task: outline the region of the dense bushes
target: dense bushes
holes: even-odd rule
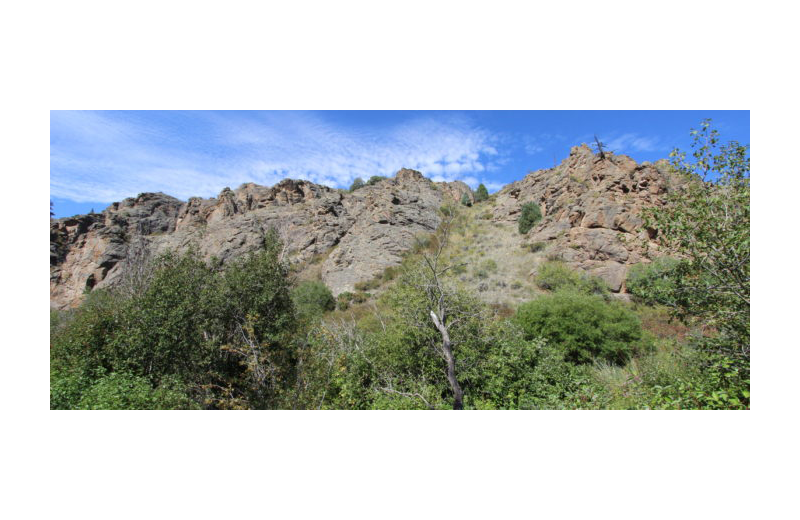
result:
[[[710,128],[710,121],[705,120],[699,129],[693,131],[692,160],[676,149],[672,154],[672,166],[680,185],[667,194],[666,204],[646,209],[643,213],[645,226],[656,232],[656,239],[666,248],[679,254],[682,261],[664,275],[674,283],[672,307],[678,317],[688,321],[701,322],[718,330],[723,343],[714,345],[713,350],[725,349],[730,356],[741,358],[742,363],[749,364],[750,344],[750,171],[749,146],[733,141],[722,144],[718,132]]]
[[[51,408],[62,408],[130,406],[135,407],[171,407],[278,407],[287,382],[292,380],[295,363],[292,336],[296,324],[294,308],[290,295],[288,269],[278,259],[278,240],[272,233],[266,240],[262,249],[233,263],[223,270],[204,263],[192,252],[182,255],[167,254],[156,260],[150,281],[132,297],[113,290],[95,291],[67,322],[57,328],[51,336]]]
[[[543,263],[538,267],[535,281],[539,288],[550,291],[556,291],[564,289],[574,290],[588,294],[606,295],[609,291],[608,286],[600,278],[575,271],[571,269],[562,262],[556,261],[549,261]]]
[[[538,204],[531,202],[532,203],[527,203],[522,206],[521,213],[518,222],[518,227],[519,233],[524,234],[528,233],[532,227],[542,219],[541,209],[540,209]]]
[[[321,315],[328,311],[334,310],[336,306],[336,301],[331,292],[325,284],[319,281],[304,281],[292,290],[292,297],[298,316],[302,319],[312,319]]]
[[[675,283],[673,275],[679,261],[669,257],[660,257],[652,262],[633,265],[629,270],[626,282],[627,290],[641,301],[649,303],[656,303],[664,305],[673,305],[675,301]]]
[[[636,315],[619,303],[605,301],[599,296],[587,295],[572,291],[560,291],[554,294],[543,296],[520,306],[514,319],[522,329],[528,339],[543,337],[564,351],[567,360],[576,363],[589,363],[598,357],[614,363],[624,363],[633,352],[635,347],[643,338],[641,323]]]
[[[312,331],[308,349],[304,351],[303,363],[306,368],[302,382],[302,406],[310,408],[403,409],[452,408],[452,397],[441,359],[436,350],[440,337],[430,318],[425,294],[415,286],[413,274],[405,273],[400,282],[389,289],[379,303],[379,308],[357,321],[331,321],[320,325]],[[456,291],[448,294],[454,306],[465,311],[463,320],[451,330],[458,379],[464,390],[464,407],[469,408],[592,408],[600,406],[602,390],[592,379],[588,369],[569,363],[559,348],[539,338],[527,339],[520,327],[507,320],[493,321],[484,306],[467,293]]]

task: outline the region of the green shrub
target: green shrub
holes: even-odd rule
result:
[[[385,282],[388,282],[396,278],[400,272],[400,268],[395,266],[392,266],[385,268],[380,278]]]
[[[334,310],[336,306],[336,302],[329,288],[323,283],[319,281],[306,281],[301,283],[292,290],[292,298],[299,317],[306,319],[312,319],[325,313],[325,312]]]
[[[296,318],[289,290],[288,268],[278,260],[279,242],[271,231],[262,249],[232,263],[226,269],[200,261],[195,253],[162,255],[151,264],[152,275],[146,284],[131,294],[106,290],[93,291],[69,319],[51,331],[51,408],[142,406],[149,402],[172,407],[178,394],[185,395],[175,381],[180,381],[190,388],[196,404],[208,407],[276,407],[284,386],[291,387],[294,345],[292,341]],[[121,401],[116,396],[126,384],[139,396],[148,395],[145,400]],[[259,376],[268,369],[269,378]]]
[[[362,291],[360,292],[366,291],[373,290],[381,286],[381,282],[382,276],[381,276],[365,281],[355,283],[354,287],[356,291]]]
[[[489,274],[487,270],[483,268],[479,268],[474,271],[474,276],[479,279],[484,279],[488,278]]]
[[[518,227],[519,233],[524,234],[528,233],[532,227],[542,219],[541,211],[538,204],[531,202],[532,203],[527,203],[522,206],[521,213],[518,222]]]
[[[190,409],[199,407],[188,396],[185,389],[177,380],[172,379],[165,381],[155,389],[146,378],[122,372],[114,372],[101,378],[84,392],[77,406],[78,409],[111,410],[131,409],[146,410]]]
[[[641,341],[643,337],[641,323],[636,315],[618,302],[606,302],[600,297],[567,290],[540,297],[519,307],[515,320],[522,328],[527,339],[543,337],[564,351],[566,359],[575,363],[588,363],[598,358],[614,363],[624,363]]]
[[[631,267],[627,276],[626,287],[628,291],[642,301],[649,303],[656,303],[670,306],[675,300],[675,277],[673,273],[679,262],[676,258],[660,257],[650,263],[640,263]]]
[[[369,180],[367,181],[367,185],[371,186],[386,179],[387,179],[387,177],[378,175],[373,175],[375,176],[371,176]]]
[[[339,294],[337,298],[337,302],[336,302],[338,310],[347,310],[352,302],[355,295],[352,292],[346,291]]]
[[[469,195],[465,192],[462,196],[461,200],[461,204],[465,206],[472,206],[472,201]]]
[[[481,263],[481,268],[487,271],[488,272],[493,272],[497,271],[498,267],[496,262],[492,259],[487,259]]]
[[[564,289],[569,289],[588,294],[606,295],[609,291],[607,285],[599,278],[575,271],[570,268],[562,262],[558,261],[549,261],[543,263],[538,267],[535,282],[539,288],[550,291],[556,291]]]
[[[488,191],[484,184],[481,183],[478,187],[475,193],[475,202],[481,202],[488,199],[489,197]]]
[[[524,243],[520,246],[524,249],[526,249],[532,253],[536,253],[542,251],[547,247],[547,243],[539,241],[540,242],[528,243]]]
[[[356,177],[350,187],[348,191],[353,192],[365,186],[364,180],[359,177]]]

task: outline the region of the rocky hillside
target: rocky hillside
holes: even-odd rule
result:
[[[523,204],[533,202],[539,205],[543,219],[528,232],[526,240],[535,249],[546,248],[548,257],[563,260],[572,266],[586,271],[603,279],[614,292],[624,291],[624,283],[629,265],[649,260],[644,256],[644,244],[654,237],[643,226],[641,214],[643,208],[662,204],[666,193],[677,186],[679,180],[671,173],[668,161],[638,164],[629,157],[607,153],[601,159],[586,144],[572,148],[569,156],[557,167],[530,173],[523,179],[508,185],[496,194],[491,219],[497,222],[516,222]],[[658,245],[649,241],[650,254],[658,254]]]
[[[393,177],[350,193],[307,182],[287,179],[270,188],[247,183],[235,190],[225,189],[214,199],[191,198],[186,203],[164,194],[147,193],[115,203],[101,213],[51,221],[51,307],[64,308],[78,304],[87,289],[113,284],[127,268],[126,259],[145,250],[152,254],[195,247],[204,258],[217,257],[222,263],[257,248],[266,230],[275,227],[287,245],[285,255],[292,262],[318,264],[321,277],[335,294],[352,290],[356,283],[370,280],[388,267],[398,265],[404,253],[412,247],[415,235],[431,233],[439,224],[438,210],[443,203],[460,201],[469,188],[461,182],[435,183],[413,170],[402,169]],[[659,204],[672,183],[666,162],[639,165],[627,157],[608,154],[603,160],[584,145],[573,148],[568,158],[556,168],[534,172],[507,187],[473,209],[478,217],[507,231],[508,237],[496,244],[499,250],[527,243],[545,245],[548,257],[556,257],[603,278],[615,292],[623,291],[627,266],[643,260],[639,236],[647,236],[639,216],[643,206]],[[544,219],[525,236],[513,235],[511,231],[525,202],[539,203]],[[535,262],[518,257],[518,271],[535,271]]]
[[[204,258],[216,257],[223,262],[256,249],[269,228],[276,228],[286,244],[286,258],[293,262],[321,261],[322,280],[337,294],[353,288],[354,283],[371,279],[387,267],[399,264],[402,254],[412,246],[415,235],[431,233],[439,224],[438,210],[445,201],[458,201],[469,188],[464,182],[434,183],[415,170],[402,169],[393,177],[350,193],[303,181],[285,180],[273,187],[245,184],[235,190],[225,189],[214,199],[191,198],[187,203],[160,193],[146,193],[111,205],[101,213],[59,219],[51,222],[51,306],[61,308],[77,305],[87,289],[113,284],[127,267],[125,259],[138,249],[145,249],[153,254],[168,250],[183,250],[195,246]]]

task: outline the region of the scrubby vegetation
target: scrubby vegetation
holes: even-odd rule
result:
[[[353,192],[365,186],[366,185],[362,178],[358,177],[356,178],[355,178],[349,189],[350,192]]]
[[[557,261],[547,261],[538,267],[535,280],[538,287],[542,289],[550,291],[571,290],[588,294],[605,295],[609,293],[608,287],[600,278],[575,271],[567,267],[563,262]]]
[[[534,203],[525,203],[522,207],[518,223],[519,234],[526,234],[537,223],[542,219],[541,209],[540,209],[538,204]]]
[[[371,186],[388,178],[386,176],[376,175],[370,177],[366,184],[366,185]]]
[[[529,299],[517,307],[484,304],[477,296],[481,286],[496,282],[497,262],[488,258],[466,266],[459,255],[476,222],[463,216],[479,208],[442,207],[440,229],[420,238],[399,267],[389,269],[337,297],[320,281],[297,281],[280,257],[281,245],[275,232],[265,235],[263,247],[245,258],[226,264],[202,261],[196,253],[167,254],[148,262],[137,279],[123,279],[116,287],[91,291],[79,309],[51,313],[50,386],[51,409],[642,409],[749,409],[749,168],[739,147],[729,144],[718,157],[702,149],[694,166],[676,163],[695,182],[672,195],[674,203],[647,216],[659,240],[672,244],[677,259],[660,259],[632,268],[626,285],[635,298],[633,302],[615,300],[600,280],[572,270],[558,260],[539,264]],[[535,203],[520,218],[520,232],[526,233],[541,216]],[[731,222],[720,212],[710,214],[699,207],[703,201],[724,208],[739,221]],[[701,182],[691,175],[705,164],[720,176]],[[707,226],[720,226],[729,237],[712,237]],[[520,292],[522,285],[515,281],[507,290]],[[681,226],[672,225],[670,218],[683,219]]]

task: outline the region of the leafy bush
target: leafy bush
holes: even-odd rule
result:
[[[325,313],[325,312],[334,310],[336,306],[336,301],[328,287],[323,283],[319,281],[306,281],[301,283],[292,290],[292,297],[298,316],[304,319],[312,319]]]
[[[378,175],[373,175],[375,176],[371,176],[369,180],[367,181],[367,185],[371,186],[377,183],[386,179],[387,179],[387,177]]]
[[[461,201],[460,201],[462,205],[467,206],[472,206],[472,201],[469,195],[465,192],[462,196]]]
[[[661,257],[650,263],[639,263],[630,268],[626,282],[626,289],[643,302],[667,305],[675,304],[675,290],[676,286],[673,273],[679,262],[676,258]]]
[[[565,289],[575,290],[587,294],[607,295],[609,291],[608,287],[600,278],[581,273],[571,269],[561,261],[548,261],[540,265],[537,270],[535,281],[538,287],[545,290],[554,291]]]
[[[639,345],[643,337],[641,324],[637,316],[618,302],[606,302],[600,297],[567,290],[540,297],[519,307],[515,320],[523,330],[527,339],[543,337],[556,347],[563,349],[566,359],[574,363],[588,363],[598,358],[614,363],[624,363]]]
[[[346,291],[339,294],[337,298],[336,305],[339,310],[345,310],[349,308],[350,304],[355,296],[355,294],[348,291]]]
[[[296,325],[294,306],[290,297],[288,267],[278,260],[279,243],[275,233],[269,233],[262,249],[229,265],[226,269],[203,262],[192,252],[182,255],[166,254],[154,261],[148,282],[131,294],[107,290],[94,291],[68,321],[51,332],[51,408],[148,406],[185,407],[184,397],[190,393],[196,404],[208,407],[277,407],[283,387],[291,387],[294,350],[292,335]],[[124,401],[124,387],[135,394],[135,400]]]
[[[518,227],[519,233],[524,234],[528,233],[532,227],[542,219],[541,211],[538,204],[531,202],[532,203],[527,203],[522,206],[521,213],[518,222]]]
[[[593,382],[588,369],[566,361],[562,351],[541,338],[527,339],[521,329],[512,322],[502,321],[491,325],[485,329],[486,339],[489,345],[474,376],[469,401],[474,403],[476,408],[515,409],[597,408],[603,389]]]
[[[114,410],[126,409],[153,410],[183,409],[198,408],[197,404],[190,399],[182,385],[176,380],[172,379],[165,381],[158,387],[154,388],[146,378],[122,372],[115,372],[102,377],[83,393],[77,407],[79,409],[91,409]]]
[[[750,405],[750,391],[749,370],[736,359],[719,353],[710,353],[707,348],[697,343],[704,341],[699,338],[686,347],[669,342],[655,351],[634,359],[623,368],[598,365],[597,372],[598,378],[607,385],[611,399],[608,406],[615,408],[637,409],[748,409]]]
[[[711,129],[709,120],[704,120],[699,130],[693,130],[693,161],[687,160],[686,154],[676,150],[671,154],[673,168],[682,183],[669,191],[665,205],[646,209],[643,213],[645,225],[665,247],[681,254],[682,261],[665,275],[675,283],[673,308],[677,316],[712,326],[732,341],[725,341],[730,347],[729,354],[749,358],[750,352],[750,167],[749,146],[733,141],[721,145],[718,132]]]

